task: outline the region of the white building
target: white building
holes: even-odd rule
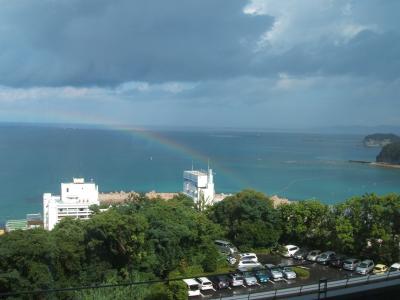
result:
[[[73,183],[61,183],[61,196],[48,193],[43,193],[43,218],[44,228],[51,231],[57,223],[64,217],[70,217],[84,219],[88,219],[91,213],[89,207],[94,204],[99,205],[99,198],[98,187],[94,182],[86,183],[83,178],[73,178]]]
[[[212,170],[209,168],[208,172],[204,172],[196,170],[184,171],[183,176],[183,193],[188,196],[192,198],[196,204],[199,204],[199,201],[203,202],[200,206],[208,205],[212,205],[214,201],[215,196],[215,192],[213,178]]]

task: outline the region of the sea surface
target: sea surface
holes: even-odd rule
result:
[[[362,145],[363,135],[310,134],[257,132],[179,131],[164,131],[154,132],[105,129],[77,129],[57,127],[34,126],[0,125],[0,221],[16,218],[24,218],[26,213],[42,212],[42,193],[47,192],[59,194],[61,182],[69,182],[74,177],[83,177],[87,180],[93,179],[99,186],[99,190],[105,192],[123,190],[173,192],[182,191],[182,174],[184,169],[206,169],[209,163],[213,170],[217,193],[232,193],[247,188],[257,189],[271,195],[275,194],[295,200],[315,198],[329,204],[344,200],[352,196],[368,193],[384,194],[394,192],[400,193],[400,169],[382,168],[347,162],[351,160],[374,161],[380,148],[367,148]]]

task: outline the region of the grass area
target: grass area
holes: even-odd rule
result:
[[[309,270],[302,267],[292,267],[293,270],[297,275],[300,279],[306,279],[310,277],[310,272]]]

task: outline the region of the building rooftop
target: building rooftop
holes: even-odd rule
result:
[[[84,178],[73,178],[73,183],[76,184],[84,184],[85,182]]]
[[[6,230],[9,231],[20,229],[25,230],[23,229],[27,229],[27,220],[25,219],[21,219],[19,220],[8,220],[6,223]]]
[[[204,171],[194,170],[187,170],[183,172],[186,172],[184,173],[190,174],[196,176],[205,176],[209,175]]]

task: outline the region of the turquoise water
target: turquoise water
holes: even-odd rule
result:
[[[285,133],[195,132],[170,132],[164,131],[156,133],[162,138],[151,138],[118,131],[94,129],[72,129],[2,125],[0,129],[0,220],[24,217],[26,213],[41,212],[42,192],[59,193],[60,183],[79,176],[89,179],[93,178],[101,191],[131,190],[142,191],[180,191],[182,187],[182,173],[184,169],[190,169],[193,161],[195,168],[206,168],[208,156],[215,174],[216,192],[235,192],[245,188],[254,188],[271,195],[276,194],[293,199],[302,199],[317,198],[326,203],[334,203],[355,195],[360,195],[370,191],[380,194],[400,191],[400,169],[386,169],[360,164],[349,163],[348,160],[374,160],[380,149],[362,147],[362,136],[350,135],[295,134]],[[200,153],[203,159],[193,153]]]

